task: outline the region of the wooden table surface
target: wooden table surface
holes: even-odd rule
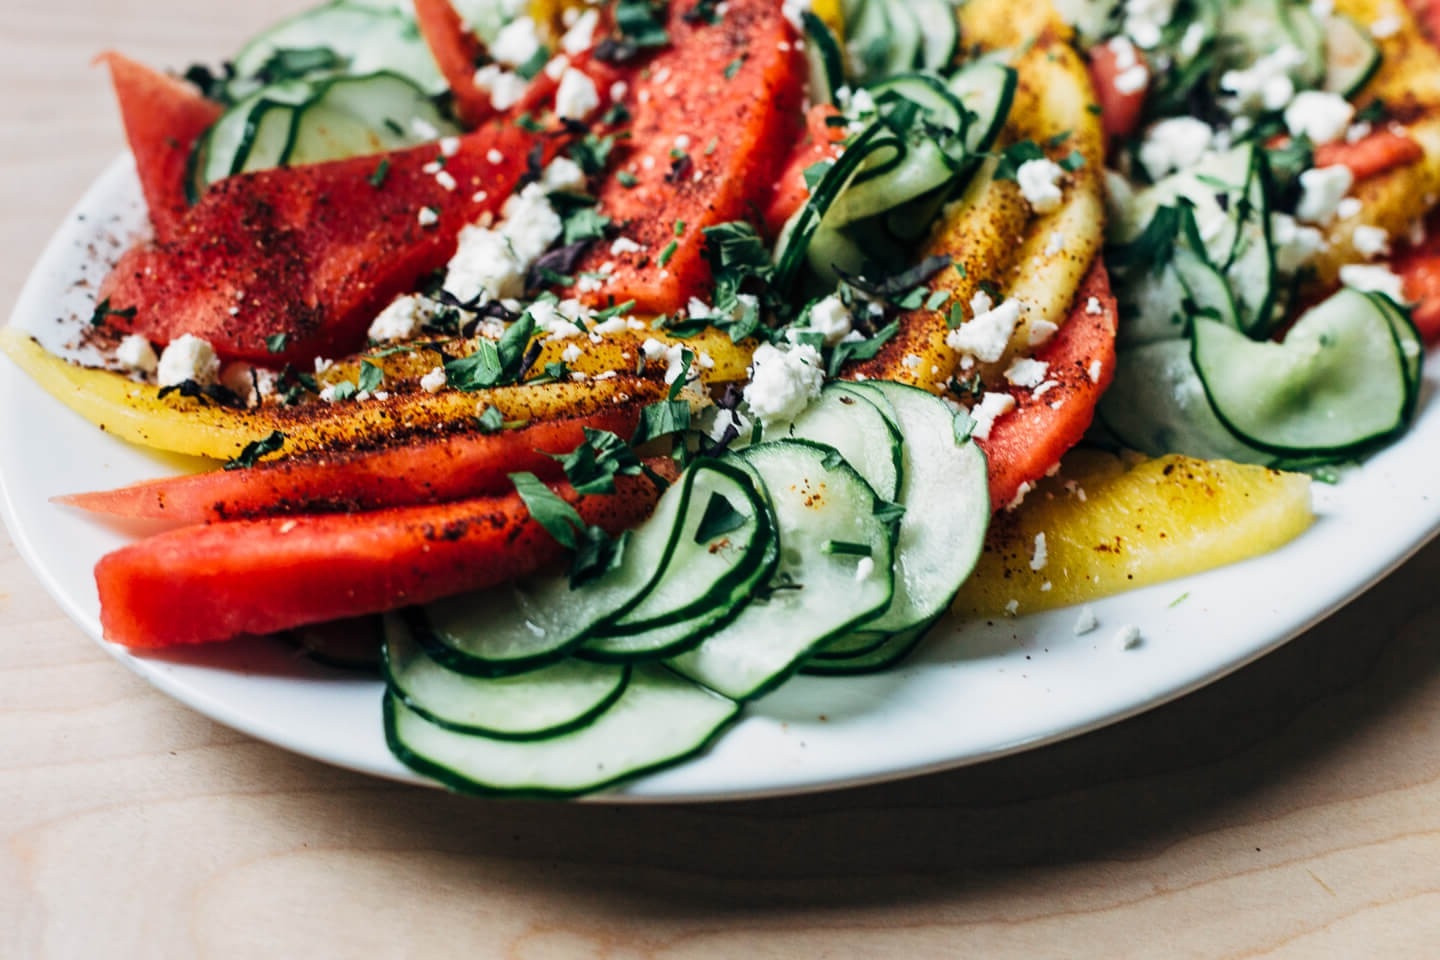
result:
[[[765,802],[644,808],[479,802],[365,778],[287,754],[210,722],[136,680],[67,621],[6,540],[0,550],[0,955],[7,958],[236,957],[706,958],[757,957],[1435,957],[1440,952],[1440,554],[1433,543],[1353,605],[1263,661],[1176,703],[1099,733],[983,766],[870,788]],[[86,66],[96,52],[112,46],[159,66],[219,60],[248,32],[296,5],[293,0],[216,4],[160,0],[5,0],[0,25],[0,303],[7,312],[43,243],[87,183],[122,146],[105,75]]]

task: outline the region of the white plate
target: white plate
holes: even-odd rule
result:
[[[908,665],[881,676],[838,679],[798,678],[758,703],[705,756],[601,798],[614,801],[697,800],[789,793],[876,781],[970,763],[1067,737],[1135,714],[1208,683],[1277,647],[1351,598],[1409,556],[1440,527],[1440,498],[1433,493],[1440,452],[1440,417],[1427,379],[1421,412],[1409,436],[1333,487],[1317,486],[1318,522],[1300,539],[1267,557],[1094,603],[1100,629],[1076,637],[1074,609],[988,623],[944,622]],[[380,723],[380,685],[316,666],[269,641],[224,644],[168,656],[135,656],[101,640],[92,567],[101,556],[148,529],[145,525],[109,523],[47,502],[53,495],[112,487],[186,468],[184,460],[162,457],[108,437],[49,397],[7,362],[0,366],[0,477],[4,514],[18,548],[68,614],[118,659],[167,693],[220,722],[305,756],[376,775],[422,782],[388,754]],[[102,176],[53,239],[23,292],[12,322],[52,343],[64,342],[64,322],[90,316],[93,285],[123,245],[140,231],[144,216],[131,164],[121,159]],[[1127,625],[1139,627],[1144,642],[1126,651],[1115,637]]]

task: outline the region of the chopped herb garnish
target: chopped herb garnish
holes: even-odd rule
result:
[[[880,330],[872,338],[840,342],[832,351],[826,375],[832,378],[837,377],[845,365],[852,361],[873,359],[885,344],[899,332],[899,322],[895,321]]]
[[[831,540],[823,543],[821,548],[822,552],[828,555],[841,556],[870,557],[873,553],[873,549],[869,544]]]
[[[638,184],[638,180],[636,176],[628,171],[621,170],[616,175],[616,179],[623,187],[632,188]]]
[[[1024,163],[1035,160],[1045,159],[1044,150],[1032,140],[1027,139],[1018,141],[1001,151],[994,176],[998,180],[1016,181],[1019,169]]]
[[[380,368],[369,360],[362,360],[358,382],[358,391],[368,393],[373,393],[384,383],[384,373]]]
[[[550,50],[541,44],[532,56],[524,63],[515,68],[516,74],[526,80],[531,80],[541,72],[549,61],[550,57]]]
[[[672,240],[661,252],[657,260],[658,264],[662,267],[666,266],[674,256],[678,249],[678,241]]]
[[[614,493],[614,477],[619,476],[638,476],[642,471],[641,463],[631,447],[620,437],[609,431],[588,428],[584,429],[584,441],[568,454],[552,455],[562,466],[568,479],[579,494]]]
[[[287,438],[283,433],[277,430],[265,437],[247,444],[239,455],[225,464],[224,469],[228,471],[253,467],[261,458],[282,449]]]
[[[741,528],[750,520],[749,516],[740,512],[721,494],[712,492],[695,535],[695,542],[699,544],[707,543]]]
[[[947,303],[951,295],[949,291],[943,290],[934,290],[924,305],[926,309],[932,311],[938,311]]]
[[[1068,172],[1074,172],[1084,167],[1086,163],[1086,159],[1082,153],[1078,150],[1073,150],[1058,162],[1060,167]]]
[[[582,138],[573,142],[569,149],[569,157],[588,175],[598,174],[607,167],[616,139],[609,135],[601,137],[590,133]]]
[[[689,404],[681,400],[669,400],[654,402],[642,409],[640,422],[631,443],[635,446],[639,446],[659,438],[682,433],[690,428],[691,416]]]
[[[138,308],[132,306],[121,309],[113,308],[109,296],[97,304],[90,320],[91,326],[100,326],[111,316],[127,319],[135,318]]]
[[[525,373],[525,352],[535,327],[533,316],[527,310],[519,319],[509,326],[498,342],[487,339],[480,340],[474,353],[466,357],[446,362],[444,366],[448,386],[455,389],[472,392],[480,389],[517,383]]]
[[[288,344],[288,333],[282,332],[265,337],[265,343],[267,351],[272,354],[278,354],[284,352]]]
[[[573,588],[603,575],[620,555],[625,540],[614,541],[599,527],[586,527],[583,520],[574,508],[531,473],[522,472],[509,475],[516,490],[532,516],[556,541],[574,554],[570,570],[570,583]]]
[[[499,408],[494,406],[488,406],[476,417],[481,434],[493,434],[503,429],[505,425],[503,414]]]
[[[743,66],[747,56],[743,54],[728,63],[723,72],[726,80],[732,80]]]
[[[391,168],[391,162],[389,158],[382,158],[377,164],[373,171],[369,175],[367,179],[370,185],[377,189],[383,186],[387,179]]]

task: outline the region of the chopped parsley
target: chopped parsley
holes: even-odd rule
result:
[[[239,455],[224,465],[224,470],[229,471],[249,468],[254,466],[262,458],[282,449],[287,438],[283,433],[277,430],[265,437],[247,444]]]

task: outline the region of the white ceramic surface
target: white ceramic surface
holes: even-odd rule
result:
[[[1362,591],[1412,553],[1440,528],[1440,496],[1432,492],[1440,465],[1440,412],[1433,401],[1433,375],[1427,374],[1419,416],[1410,434],[1332,487],[1316,485],[1318,521],[1303,537],[1273,555],[1093,603],[1100,628],[1077,637],[1075,609],[982,623],[945,621],[906,666],[879,676],[841,679],[797,678],[757,704],[704,756],[600,798],[606,801],[692,801],[789,793],[877,781],[979,761],[1080,733],[1143,711],[1214,680],[1280,645]],[[277,643],[259,640],[160,656],[135,656],[101,640],[92,567],[101,555],[151,528],[102,520],[49,503],[56,494],[106,488],[199,465],[138,449],[105,435],[59,404],[6,361],[0,363],[0,482],[5,520],[20,551],[69,616],[121,661],[168,694],[228,726],[315,759],[385,777],[415,780],[385,749],[380,717],[380,684],[316,666]],[[66,325],[91,315],[94,283],[144,222],[132,166],[123,158],[108,169],[53,238],[22,294],[11,321],[54,346],[64,343]],[[1116,636],[1133,624],[1144,638],[1138,648],[1125,650]]]

